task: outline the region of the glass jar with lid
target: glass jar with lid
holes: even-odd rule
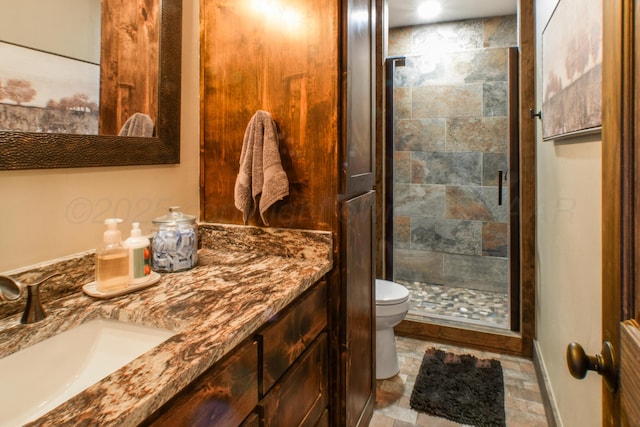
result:
[[[187,270],[197,265],[197,253],[198,241],[196,217],[191,215],[187,215],[179,211],[179,206],[174,206],[169,208],[169,213],[152,221],[154,231],[152,241],[152,267],[154,271],[163,272],[173,272]]]

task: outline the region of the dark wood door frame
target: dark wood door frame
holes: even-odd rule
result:
[[[637,318],[637,295],[633,295],[638,281],[638,251],[634,250],[639,240],[637,186],[638,153],[636,148],[634,123],[637,118],[637,91],[634,66],[636,52],[635,7],[637,0],[608,0],[603,3],[602,132],[602,183],[603,191],[602,264],[602,339],[613,344],[618,366],[620,366],[621,342],[621,321]],[[603,426],[627,425],[621,417],[621,392],[609,392],[603,383],[602,393],[603,399]],[[631,389],[626,389],[626,396],[632,396]]]

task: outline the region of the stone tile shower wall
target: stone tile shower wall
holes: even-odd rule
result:
[[[516,45],[516,15],[392,29],[389,34],[389,56],[407,56],[406,67],[396,67],[394,79],[395,114],[394,121],[395,148],[394,157],[394,279],[507,293],[509,272],[508,247],[508,180],[503,187],[503,204],[498,206],[498,170],[507,171],[508,162],[507,79],[507,47]]]

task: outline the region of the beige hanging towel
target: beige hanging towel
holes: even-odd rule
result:
[[[286,174],[282,168],[279,150],[279,144],[276,125],[270,113],[259,109],[251,119],[245,131],[240,161],[240,169],[235,183],[234,194],[235,207],[243,213],[244,224],[248,223],[250,217],[255,213],[257,198],[260,194],[259,209],[262,220],[265,225],[269,225],[263,214],[276,202],[289,194],[289,184]]]

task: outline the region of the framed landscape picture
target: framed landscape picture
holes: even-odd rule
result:
[[[602,122],[601,116],[602,106],[602,4],[600,0],[560,0],[542,34],[542,89],[543,93],[542,118],[543,140],[558,139],[575,135],[600,131]]]
[[[0,130],[53,133],[65,133],[98,134],[98,116],[100,73],[99,65],[8,43],[0,42]]]

